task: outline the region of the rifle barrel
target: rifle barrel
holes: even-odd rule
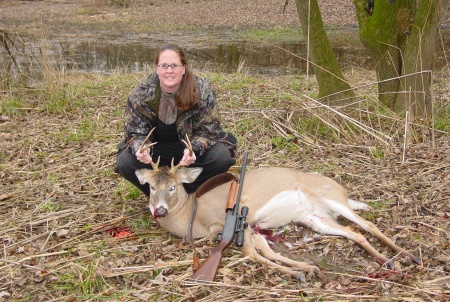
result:
[[[233,211],[234,214],[238,214],[240,201],[241,196],[242,192],[243,185],[245,173],[247,162],[248,156],[248,152],[244,152],[244,156],[242,166],[239,180],[239,184],[238,193],[236,199],[236,203],[234,208]]]

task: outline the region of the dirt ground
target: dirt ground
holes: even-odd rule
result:
[[[294,259],[313,263],[321,269],[321,278],[307,273],[305,283],[242,257],[238,248],[233,247],[226,252],[215,284],[185,287],[182,282],[192,274],[192,247],[183,240],[175,237],[160,228],[150,216],[143,196],[130,196],[131,190],[119,176],[113,173],[117,143],[121,137],[121,112],[127,94],[134,84],[124,88],[117,83],[105,83],[92,75],[86,75],[95,89],[101,87],[101,93],[92,96],[80,107],[57,114],[36,110],[32,101],[16,115],[7,116],[2,112],[0,122],[0,240],[0,301],[297,301],[302,299],[310,301],[448,301],[450,297],[450,134],[384,117],[368,118],[363,112],[358,116],[376,135],[379,125],[385,132],[381,140],[364,132],[356,134],[343,132],[340,138],[319,136],[319,128],[303,133],[296,132],[293,125],[312,115],[345,124],[335,115],[282,98],[292,82],[287,78],[264,78],[235,91],[232,85],[218,85],[217,93],[226,115],[223,123],[241,139],[238,164],[243,151],[249,151],[250,169],[270,165],[300,168],[306,171],[318,171],[342,183],[349,191],[350,197],[370,203],[374,210],[364,215],[400,246],[414,253],[423,263],[417,265],[392,251],[377,239],[361,230],[375,248],[395,260],[396,271],[379,265],[358,245],[345,238],[318,235],[306,228],[290,225],[280,233],[282,240],[273,242],[275,250]],[[182,27],[207,30],[298,26],[293,1],[289,1],[285,14],[281,13],[284,2],[275,3],[269,0],[233,1],[135,1],[129,9],[120,9],[98,0],[64,1],[24,1],[2,0],[0,4],[0,26],[29,38],[82,35],[92,37],[124,35],[164,30],[164,35],[179,35]],[[356,23],[351,1],[321,1],[327,26],[354,27]],[[448,73],[438,79],[435,92],[436,107],[443,108],[449,101]],[[195,243],[197,253],[203,260],[215,242],[204,239]],[[313,84],[302,78],[305,85],[295,92],[299,99]],[[261,108],[257,100],[278,100],[273,107]],[[406,129],[412,130],[408,144],[403,139]],[[280,148],[277,137],[289,137]],[[239,92],[243,96],[236,108],[235,97]],[[279,112],[294,112],[289,118]],[[2,96],[9,96],[11,92],[2,90]],[[353,225],[343,218],[341,224]],[[241,126],[243,122],[251,124],[246,128]],[[237,164],[231,172],[240,171]]]
[[[194,0],[190,1],[134,0],[129,8],[120,8],[106,5],[106,0],[56,1],[26,1],[4,0],[0,4],[1,10],[0,15],[1,23],[11,29],[20,28],[21,32],[27,31],[32,34],[44,33],[48,35],[64,34],[69,35],[79,34],[90,25],[98,25],[98,32],[90,32],[91,35],[100,36],[105,33],[114,32],[121,34],[129,27],[134,27],[135,32],[144,32],[149,28],[154,30],[148,34],[155,34],[159,31],[166,33],[175,29],[190,29],[199,28],[205,31],[209,28],[222,29],[293,27],[299,24],[294,1],[289,1],[284,9],[284,0],[276,1],[261,0],[241,1],[214,1]],[[356,25],[356,18],[351,1],[341,0],[333,1],[331,6],[330,1],[320,0],[320,5],[327,8],[323,10],[323,18],[325,23],[330,26],[343,27]],[[105,27],[99,26],[106,23]]]

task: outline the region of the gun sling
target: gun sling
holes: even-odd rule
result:
[[[193,241],[192,234],[193,224],[195,217],[197,209],[198,204],[197,203],[197,198],[200,198],[203,194],[208,192],[216,187],[231,181],[236,181],[237,177],[230,173],[226,172],[227,173],[222,173],[215,176],[209,179],[200,186],[193,195],[194,200],[193,207],[190,214],[188,226],[188,232],[187,241],[193,246]]]

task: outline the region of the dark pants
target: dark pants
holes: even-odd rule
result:
[[[230,167],[237,161],[231,156],[230,152],[224,143],[219,142],[210,148],[201,156],[197,158],[195,163],[188,167],[202,167],[203,170],[197,179],[192,183],[187,183],[183,184],[186,191],[189,193],[195,192],[196,189],[208,179],[221,173],[227,172]],[[152,169],[150,164],[145,164],[137,160],[136,156],[127,149],[123,149],[118,155],[115,170],[115,172],[121,174],[126,179],[132,183],[142,191],[147,197],[151,193],[148,184],[142,185],[137,178],[134,171],[141,169]],[[171,159],[165,158],[161,158],[159,166],[168,165],[169,167],[171,163]],[[153,155],[153,163],[159,160],[157,156]],[[176,158],[174,162],[175,166],[179,162],[181,158]]]

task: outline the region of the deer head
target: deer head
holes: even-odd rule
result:
[[[163,166],[156,169],[147,169],[137,170],[135,173],[138,178],[140,183],[144,184],[148,183],[150,188],[149,203],[149,207],[152,214],[155,219],[167,216],[170,212],[172,210],[187,200],[188,194],[183,187],[183,183],[191,183],[198,177],[202,170],[201,168],[172,167]],[[157,165],[156,164],[152,164],[153,167]]]
[[[148,183],[150,188],[149,207],[152,214],[155,219],[168,215],[170,210],[175,208],[180,202],[184,202],[187,198],[188,194],[183,187],[183,183],[191,183],[198,177],[202,170],[202,168],[191,168],[183,167],[179,164],[175,166],[172,158],[172,162],[171,167],[163,166],[159,168],[159,158],[156,163],[150,162],[152,169],[147,169],[137,170],[135,173],[140,183],[144,184]],[[192,146],[186,135],[186,140],[181,140],[192,153]]]

